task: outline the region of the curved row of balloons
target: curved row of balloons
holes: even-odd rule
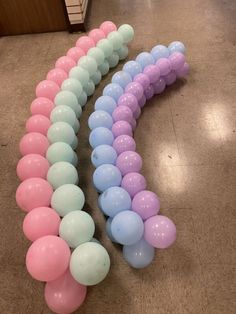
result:
[[[47,79],[39,83],[36,88],[36,98],[31,105],[32,116],[26,122],[27,134],[20,140],[20,150],[22,157],[17,166],[17,175],[22,182],[16,192],[16,200],[18,205],[22,210],[27,212],[23,224],[23,230],[26,237],[33,242],[28,250],[26,257],[26,268],[33,278],[46,282],[45,291],[45,299],[50,309],[57,313],[70,313],[77,309],[84,301],[86,294],[86,286],[96,284],[103,280],[109,271],[110,261],[108,253],[93,236],[95,229],[94,221],[90,215],[82,210],[85,200],[83,191],[77,186],[79,179],[76,167],[78,160],[75,152],[78,142],[76,135],[80,127],[79,120],[82,113],[82,107],[86,104],[88,96],[92,95],[102,76],[108,73],[109,69],[116,66],[120,60],[126,59],[128,52],[127,44],[133,39],[134,33],[132,26],[125,24],[117,29],[114,23],[106,21],[97,29],[92,30],[87,36],[83,36],[78,39],[75,47],[68,50],[67,55],[60,58],[56,61],[55,68],[47,73]]]
[[[174,224],[169,218],[159,214],[160,206],[159,198],[154,192],[147,190],[147,184],[145,179],[140,173],[142,166],[142,158],[136,151],[136,144],[132,136],[136,125],[136,121],[141,113],[141,109],[145,104],[147,100],[164,91],[165,87],[174,83],[177,78],[187,76],[190,67],[185,61],[185,46],[180,42],[172,42],[168,48],[162,45],[155,46],[150,53],[144,51],[138,55],[135,61],[129,61],[125,63],[122,70],[113,75],[112,82],[103,89],[103,96],[99,97],[95,103],[95,110],[89,117],[88,124],[91,131],[89,139],[92,149],[91,160],[95,168],[93,179],[94,186],[100,194],[99,199],[99,207],[108,218],[106,224],[106,230],[109,237],[112,241],[123,245],[123,255],[126,261],[134,268],[142,268],[148,266],[154,258],[154,248],[163,249],[169,247],[176,240],[176,228]]]

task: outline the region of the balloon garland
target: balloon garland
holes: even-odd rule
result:
[[[32,116],[26,122],[26,133],[20,141],[20,151],[22,156],[17,166],[17,175],[22,182],[16,190],[16,202],[23,211],[27,212],[23,224],[23,230],[26,237],[33,242],[29,248],[26,257],[26,263],[27,269],[31,276],[37,280],[46,282],[45,289],[45,300],[50,309],[57,313],[70,313],[77,309],[83,302],[86,296],[87,286],[97,284],[105,278],[110,268],[110,258],[104,247],[93,238],[95,227],[92,217],[82,209],[85,202],[84,192],[77,186],[79,179],[76,167],[78,160],[74,150],[77,146],[78,142],[76,135],[80,127],[79,119],[82,113],[82,107],[86,104],[88,96],[92,95],[102,76],[108,73],[109,69],[116,66],[120,60],[126,59],[128,52],[127,44],[133,39],[134,32],[132,27],[126,24],[120,26],[118,30],[112,22],[106,21],[97,29],[92,30],[87,36],[83,36],[78,39],[75,47],[68,50],[67,55],[60,58],[56,61],[54,69],[48,72],[46,80],[40,82],[36,88],[36,98],[31,105]],[[72,254],[70,248],[74,249]]]
[[[164,91],[165,87],[170,85],[176,81],[177,77],[185,77],[189,71],[189,66],[185,61],[185,46],[180,42],[172,42],[168,48],[162,45],[155,46],[150,53],[146,52],[140,53],[134,61],[129,61],[124,65],[123,70],[114,74],[111,83],[106,86],[103,91],[103,96],[99,97],[95,103],[95,110],[89,117],[88,124],[91,131],[89,141],[93,149],[91,160],[96,169],[93,175],[93,183],[99,194],[99,206],[104,214],[108,217],[106,224],[106,230],[109,237],[112,241],[123,245],[123,257],[133,268],[142,268],[148,266],[154,258],[154,248],[163,249],[169,247],[176,240],[176,228],[173,222],[167,217],[158,214],[160,209],[160,200],[154,192],[147,190],[146,180],[140,173],[142,166],[142,158],[136,151],[136,145],[132,135],[136,125],[136,119],[141,115],[141,109],[145,104],[147,100]]]

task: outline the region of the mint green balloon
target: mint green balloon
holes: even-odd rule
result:
[[[97,47],[101,49],[103,51],[105,58],[106,58],[112,55],[113,51],[113,46],[109,40],[107,39],[102,39],[97,43]]]
[[[89,72],[80,66],[76,66],[72,68],[69,73],[69,77],[72,78],[77,79],[81,84],[83,88],[88,82],[89,80]]]
[[[103,77],[105,75],[109,72],[109,64],[107,60],[105,60],[102,65],[99,66],[98,69],[101,73]]]
[[[128,43],[133,40],[134,34],[134,30],[132,26],[128,24],[124,24],[122,25],[118,28],[118,32],[119,32],[123,39],[124,44],[125,43]]]
[[[127,58],[129,51],[127,46],[126,45],[122,45],[122,47],[118,50],[116,51],[119,57],[119,60],[125,60],[123,59]]]
[[[50,118],[50,119],[52,123],[61,122],[59,121],[65,122],[69,124],[73,127],[74,124],[77,119],[74,111],[68,106],[64,105],[59,105],[61,106],[57,106],[51,111]]]
[[[90,48],[87,54],[89,56],[95,59],[95,60],[97,64],[97,65],[101,65],[104,62],[105,58],[104,52],[100,48],[96,47],[91,47],[93,48]]]
[[[76,135],[75,135],[73,140],[71,146],[73,150],[76,150],[78,146],[78,139]]]
[[[73,128],[76,134],[77,134],[80,128],[80,121],[79,123],[78,119],[76,119],[73,125]]]
[[[64,122],[56,122],[49,127],[47,134],[48,140],[52,143],[60,142],[64,142],[70,145],[71,146],[73,146],[73,142],[75,141],[75,133],[73,129],[68,123]]]
[[[53,164],[49,169],[47,175],[47,181],[52,185],[53,189],[56,189],[61,186],[65,184],[77,184],[79,179],[77,170],[72,164],[68,162],[61,161]]]
[[[92,218],[88,213],[84,211],[80,211],[76,210],[71,212],[64,216],[62,220],[61,221],[59,229],[59,234],[62,239],[64,239],[71,248],[75,248],[79,246],[80,244],[91,241],[95,231],[95,226],[94,222]]]
[[[95,74],[91,77],[91,79],[95,85],[98,85],[100,83],[102,76],[100,71],[98,69]]]
[[[96,238],[93,237],[90,241],[90,242],[94,242],[100,244],[100,240],[99,242]]]
[[[86,70],[87,70],[90,76],[91,76],[95,73],[97,69],[97,64],[93,57],[86,55],[88,56],[83,56],[79,59],[78,64],[80,66]]]
[[[78,157],[76,153],[77,152],[74,152],[74,156],[72,162],[71,163],[76,167],[78,164]]]
[[[75,159],[74,156],[75,153],[71,147],[71,146],[63,142],[56,142],[49,146],[49,147],[46,153],[46,157],[49,162],[51,165],[57,162],[62,161],[68,162],[74,164],[72,165],[76,165],[77,164]]]
[[[85,106],[85,105],[87,102],[87,94],[83,91],[79,98],[78,97],[78,101],[81,107]],[[82,110],[81,111],[82,113]]]
[[[116,67],[119,61],[119,54],[118,56],[117,52],[113,52],[113,53],[109,58],[108,56],[107,60],[109,64],[109,67],[112,68]]]
[[[80,116],[82,112],[81,106],[79,104],[78,100],[76,96],[73,92],[65,90],[64,91],[60,91],[56,96],[54,100],[55,105],[57,106],[62,105],[66,105],[72,108],[74,111],[76,115],[76,117],[80,117]]]
[[[77,97],[77,98],[81,95],[82,91],[82,86],[80,82],[76,79],[72,78],[67,78],[69,79],[64,80],[61,86],[61,87],[62,90],[66,90],[70,91],[76,95]]]
[[[74,279],[81,284],[88,286],[95,285],[102,281],[107,275],[109,271],[110,267],[110,259],[108,254],[105,248],[99,244],[94,242],[88,242],[80,245],[74,250],[71,256],[70,263],[70,271]]]
[[[114,32],[110,32],[107,37],[108,41],[112,44],[114,50],[116,50],[120,49],[123,43],[123,39],[121,35],[118,31],[112,31]]]
[[[79,211],[83,208],[85,201],[85,197],[83,192],[78,186],[71,184],[65,184],[56,189],[53,194],[51,200],[51,205],[53,209],[55,209],[60,216],[63,217],[70,212],[77,210],[79,210]]]
[[[94,93],[95,89],[95,85],[93,81],[91,80],[90,79],[88,83],[84,88],[84,90],[88,97],[89,96],[90,96]]]

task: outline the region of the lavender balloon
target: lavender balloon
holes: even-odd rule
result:
[[[120,135],[115,139],[113,143],[113,147],[117,153],[118,155],[126,151],[135,151],[136,147],[136,144],[134,140],[131,136],[125,135]]]
[[[130,195],[132,197],[133,197],[139,192],[146,189],[147,185],[145,178],[140,174],[136,172],[132,172],[125,175],[122,180],[121,185]]]
[[[112,132],[115,138],[121,135],[127,135],[132,136],[132,134],[133,134],[131,125],[126,121],[122,120],[118,120],[120,121],[115,122],[112,127]]]
[[[138,100],[140,100],[142,98],[143,94],[143,88],[141,84],[137,82],[133,82],[129,83],[126,87],[125,90],[126,93],[130,93],[134,95],[137,99]]]
[[[126,106],[130,108],[130,109],[133,113],[137,110],[138,106],[138,101],[136,97],[132,94],[128,93],[124,93],[119,99],[118,102],[118,106]]]
[[[125,151],[119,155],[116,161],[116,165],[119,169],[121,172],[121,173],[123,176],[131,172],[138,172],[141,170],[142,164],[142,160],[141,156],[137,153],[133,151]]]
[[[141,73],[137,75],[136,75],[134,79],[134,82],[137,82],[142,85],[143,89],[147,88],[150,84],[151,83],[149,78],[148,75],[144,74],[145,73]]]
[[[136,194],[133,199],[132,204],[132,210],[139,214],[143,220],[145,220],[153,216],[157,215],[160,209],[160,202],[156,194],[150,191],[146,190],[145,190]]]

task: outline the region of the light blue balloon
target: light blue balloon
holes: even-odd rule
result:
[[[123,256],[130,266],[131,266],[138,269],[147,267],[153,260],[155,255],[155,249],[142,238],[141,240],[136,243],[132,245],[124,245],[123,248]]]
[[[98,70],[101,72],[102,76],[106,75],[109,71],[110,66],[109,65],[108,61],[106,60],[104,60],[103,64],[99,66],[98,65]]]
[[[124,64],[123,68],[123,72],[124,71],[130,74],[133,79],[137,74],[138,74],[142,72],[142,68],[140,64],[138,62],[134,61],[128,61],[128,62]]]
[[[96,100],[95,105],[95,110],[102,110],[108,112],[111,116],[117,105],[115,101],[112,97],[108,96],[101,96]]]
[[[143,70],[146,66],[156,63],[155,62],[155,61],[153,57],[150,53],[146,52],[144,52],[140,53],[136,58],[136,60],[141,66]]]
[[[92,130],[98,127],[105,127],[109,129],[111,129],[113,125],[113,120],[110,114],[109,114],[105,111],[99,110],[95,110],[90,116],[88,120],[88,124],[90,129]]]
[[[98,69],[92,77],[91,75],[91,79],[95,85],[98,85],[100,83],[102,76],[101,72],[100,72]]]
[[[96,168],[103,164],[111,164],[115,165],[117,157],[117,154],[115,150],[112,146],[108,145],[98,145],[93,151],[91,155],[91,159],[92,163]]]
[[[122,45],[122,47],[118,50],[115,52],[118,54],[119,58],[119,60],[124,60],[128,55],[129,51],[127,46],[126,45]]]
[[[99,127],[97,128],[96,128],[90,133],[89,140],[90,145],[94,148],[98,146],[103,144],[112,145],[114,138],[113,133],[108,129],[103,127]]]
[[[90,96],[94,93],[95,89],[95,85],[93,81],[91,80],[89,80],[89,81],[85,87],[84,88],[84,92],[88,95],[86,96]]]
[[[120,97],[124,92],[123,88],[119,85],[115,83],[111,83],[107,85],[103,90],[103,95],[112,97],[116,102],[117,102]]]
[[[105,164],[100,166],[94,171],[93,178],[93,182],[96,189],[100,192],[102,192],[113,186],[120,186],[122,178],[120,171],[116,166],[109,164]]]
[[[153,57],[155,60],[156,61],[161,58],[168,58],[169,56],[169,51],[167,47],[163,45],[158,45],[154,47],[151,51],[151,53]]]
[[[131,210],[131,200],[130,196],[128,192],[122,188],[115,186],[117,187],[112,187],[108,189],[102,193],[100,202],[102,211],[104,212],[104,214],[110,217],[114,217],[117,214],[122,211],[129,210]]]
[[[78,98],[78,102],[81,107],[85,106],[85,105],[87,102],[87,95],[83,90],[81,94]],[[81,112],[82,114],[82,109]]]
[[[117,242],[113,236],[111,230],[111,228],[112,218],[108,218],[106,222],[106,231],[107,235],[112,242],[117,243]]]
[[[55,105],[57,106],[64,105],[68,106],[73,109],[75,113],[77,118],[80,117],[80,116],[82,112],[81,106],[79,104],[79,100],[74,93],[70,91],[64,90],[65,91],[60,91],[56,96],[54,100]]]
[[[53,164],[60,161],[65,161],[73,164],[74,165],[75,165],[74,154],[74,152],[70,145],[67,144],[63,142],[57,142],[49,146],[48,151],[47,149],[46,157],[50,164]]]
[[[62,90],[66,90],[70,91],[76,95],[77,97],[77,98],[81,95],[82,91],[82,86],[80,82],[76,79],[72,78],[67,78],[69,79],[64,80],[61,86],[61,87]]]
[[[113,219],[111,225],[111,230],[112,234],[117,241],[121,244],[126,245],[131,245],[137,242],[142,238],[144,231],[144,225],[142,219],[138,214],[133,211],[129,210],[125,211],[123,211],[117,214]]]
[[[120,85],[124,90],[126,86],[131,82],[132,82],[132,78],[129,73],[128,73],[124,71],[119,71],[115,73],[112,78],[112,83],[113,83]]]
[[[185,54],[186,50],[186,49],[183,43],[179,41],[175,41],[171,43],[170,44],[168,47],[170,54],[173,54],[175,52],[180,52],[184,54]]]

